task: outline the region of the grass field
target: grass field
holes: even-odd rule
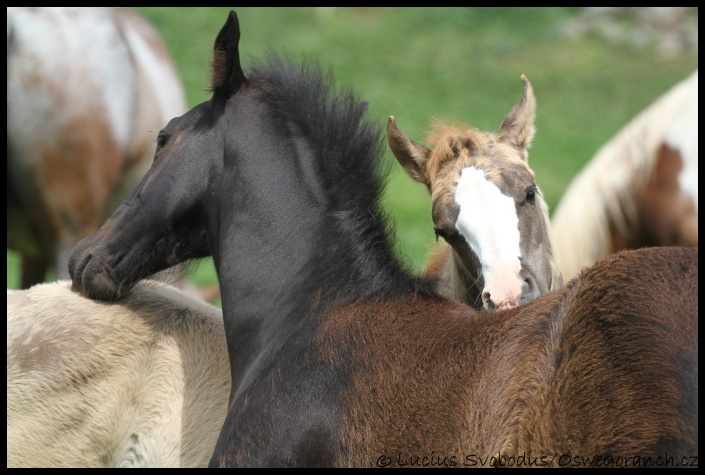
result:
[[[569,22],[583,11],[577,8],[481,8],[325,7],[237,7],[242,33],[240,48],[245,68],[250,56],[261,56],[269,43],[278,52],[288,52],[292,57],[314,59],[331,69],[340,84],[350,85],[369,104],[368,118],[383,125],[390,114],[396,116],[399,127],[412,139],[422,142],[431,117],[458,118],[477,128],[494,131],[522,94],[521,74],[526,74],[532,83],[537,100],[537,133],[529,160],[549,206],[553,210],[570,181],[604,142],[661,94],[698,67],[697,49],[677,55],[660,54],[658,36],[637,46],[627,41],[612,41],[594,32],[576,36],[567,34]],[[208,99],[209,65],[214,38],[225,21],[229,8],[137,7],[161,32],[183,78],[190,107]],[[396,224],[398,253],[417,271],[424,265],[427,251],[435,244],[426,189],[409,179],[396,164],[383,202]],[[16,256],[8,250],[8,288],[16,288],[18,281]],[[212,264],[206,263],[194,272],[198,283],[216,282]],[[625,21],[616,24],[625,31],[638,32],[646,27]]]

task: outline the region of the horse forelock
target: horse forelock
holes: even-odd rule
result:
[[[453,168],[457,174],[464,167],[474,166],[485,171],[490,179],[501,187],[502,183],[502,171],[510,167],[515,168],[519,171],[525,171],[532,179],[535,173],[528,165],[522,151],[508,144],[499,141],[496,134],[478,130],[458,122],[447,122],[435,121],[434,127],[427,135],[427,141],[433,148],[432,154],[428,164],[429,174],[434,185],[439,184],[439,173],[445,164],[453,162]],[[457,177],[451,174],[444,177],[452,182]],[[445,182],[446,187],[452,185]]]

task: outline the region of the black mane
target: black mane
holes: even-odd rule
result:
[[[435,295],[430,281],[413,276],[395,256],[391,244],[395,234],[391,221],[380,205],[391,163],[383,158],[386,145],[381,126],[365,119],[366,104],[349,88],[336,88],[331,70],[323,71],[318,62],[308,61],[296,62],[289,58],[280,56],[270,50],[266,60],[254,60],[247,75],[249,82],[263,93],[264,98],[285,123],[294,124],[308,140],[315,153],[313,166],[322,194],[321,198],[323,211],[331,222],[330,251],[325,258],[323,281],[331,297],[339,303],[371,296],[382,297],[397,293],[420,292]]]

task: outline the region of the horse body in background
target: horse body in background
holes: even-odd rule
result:
[[[523,75],[524,95],[505,119],[496,135],[480,131],[461,124],[436,122],[428,140],[434,150],[411,140],[398,129],[394,116],[388,119],[387,136],[390,147],[399,162],[411,178],[427,186],[433,202],[432,215],[436,235],[444,238],[446,244],[436,249],[424,274],[438,278],[440,293],[478,308],[491,310],[508,308],[527,303],[561,286],[563,282],[553,255],[548,208],[535,182],[534,173],[528,166],[528,149],[534,136],[535,100],[530,82]]]
[[[159,134],[153,165],[139,186],[95,234],[79,242],[68,262],[74,289],[91,298],[112,301],[127,297],[137,281],[173,263],[212,254],[221,284],[224,323],[232,382],[228,411],[211,459],[210,466],[416,466],[431,458],[439,465],[475,465],[495,454],[542,465],[588,464],[597,457],[653,457],[671,453],[697,455],[698,304],[698,249],[654,248],[620,253],[594,266],[559,289],[520,306],[490,314],[437,295],[433,281],[410,274],[395,257],[380,199],[384,183],[379,173],[384,162],[382,130],[361,118],[359,100],[349,90],[335,91],[318,66],[298,64],[273,55],[242,70],[239,51],[240,26],[233,11],[214,40],[212,98],[169,122]]]
[[[78,241],[94,232],[139,182],[151,164],[157,132],[171,118],[187,110],[183,86],[166,49],[156,30],[140,16],[131,11],[101,8],[8,7],[7,84],[7,215],[8,248],[17,251],[21,258],[21,288],[45,281],[48,269],[55,269],[57,279],[68,279],[68,255]]]
[[[552,218],[553,241],[564,278],[569,279],[601,258],[620,250],[651,246],[698,246],[698,74],[696,70],[690,77],[676,85],[643,111],[602,147],[571,183],[561,199]]]
[[[7,467],[202,467],[207,465],[226,414],[231,383],[221,310],[173,287],[154,281],[140,283],[125,301],[112,305],[87,299],[70,290],[70,281],[39,284],[27,290],[7,290]]]

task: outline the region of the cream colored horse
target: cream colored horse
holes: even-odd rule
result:
[[[110,304],[89,300],[70,290],[70,281],[36,285],[28,290],[7,290],[7,467],[205,467],[212,453],[227,410],[231,378],[221,310],[173,287],[152,281],[142,281],[123,302]]]
[[[676,85],[637,116],[604,145],[573,180],[559,202],[552,219],[553,239],[558,260],[565,279],[569,279],[601,258],[620,250],[659,245],[698,246],[698,74],[697,69],[691,76]]]
[[[130,10],[104,7],[7,7],[7,185],[7,247],[18,253],[21,260],[20,288],[26,288],[46,280],[48,270],[53,270],[57,279],[68,279],[68,258],[76,243],[96,230],[140,181],[152,162],[159,130],[172,118],[186,112],[186,96],[181,79],[158,31],[142,16]],[[197,293],[180,268],[158,275],[159,280],[174,282]],[[204,299],[216,298],[218,289],[205,289]]]

